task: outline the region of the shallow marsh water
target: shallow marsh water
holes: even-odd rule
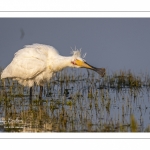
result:
[[[48,83],[44,85],[43,100],[38,100],[39,87],[34,85],[33,92],[33,99],[31,103],[29,100],[29,88],[24,87],[15,82],[10,79],[0,80],[0,131],[3,132],[145,132],[143,131],[149,132],[150,130],[149,124],[150,124],[150,78],[148,74],[135,75],[128,71],[120,71],[117,73],[107,74],[104,78],[100,78],[97,74],[91,71],[87,71],[87,73],[80,72],[75,69],[68,71],[67,69],[59,73]]]

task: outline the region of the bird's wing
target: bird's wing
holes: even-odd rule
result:
[[[29,79],[34,77],[45,70],[46,66],[45,62],[39,59],[32,57],[34,58],[23,58],[22,60],[18,59],[13,59],[13,60],[6,68],[3,72],[3,76],[16,78]]]
[[[45,70],[47,65],[47,53],[41,50],[42,49],[30,48],[26,48],[19,50],[16,54],[15,52],[15,56],[10,64],[6,67],[2,73],[2,78],[13,77],[25,79],[29,79],[34,77]]]

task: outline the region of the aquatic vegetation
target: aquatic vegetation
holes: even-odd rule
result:
[[[109,73],[103,78],[91,71],[83,72],[73,69],[66,69],[61,72],[56,74],[56,76],[44,86],[43,96],[43,100],[39,100],[38,95],[39,91],[39,87],[35,85],[33,89],[33,99],[31,103],[29,100],[29,88],[25,87],[10,79],[0,80],[0,131],[5,132],[142,132],[144,131],[149,132],[150,108],[149,104],[150,98],[149,92],[150,90],[150,77],[148,73],[138,75],[133,73],[130,71],[121,71],[109,74]]]

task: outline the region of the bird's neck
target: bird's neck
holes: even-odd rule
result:
[[[60,66],[64,67],[62,68],[70,67],[72,59],[72,57],[67,56],[69,57],[61,56],[60,62]]]
[[[71,65],[72,57],[70,57],[60,56],[59,58],[55,59],[53,63],[53,67],[54,71],[59,71],[67,67],[71,67],[72,63]]]

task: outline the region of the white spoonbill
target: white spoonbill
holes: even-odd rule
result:
[[[32,87],[34,83],[40,86],[40,92],[39,97],[41,100],[42,96],[43,86],[45,82],[49,81],[55,72],[57,72],[67,67],[85,68],[93,70],[100,74],[103,77],[105,74],[105,68],[97,68],[92,66],[85,62],[86,61],[82,58],[79,50],[73,51],[73,55],[68,57],[59,55],[59,54],[55,48],[51,46],[42,44],[34,44],[32,45],[27,45],[22,49],[16,52],[12,61],[2,72],[1,77],[1,79],[6,78],[12,78],[13,80],[17,80],[21,85],[30,87],[30,99],[32,99]]]

